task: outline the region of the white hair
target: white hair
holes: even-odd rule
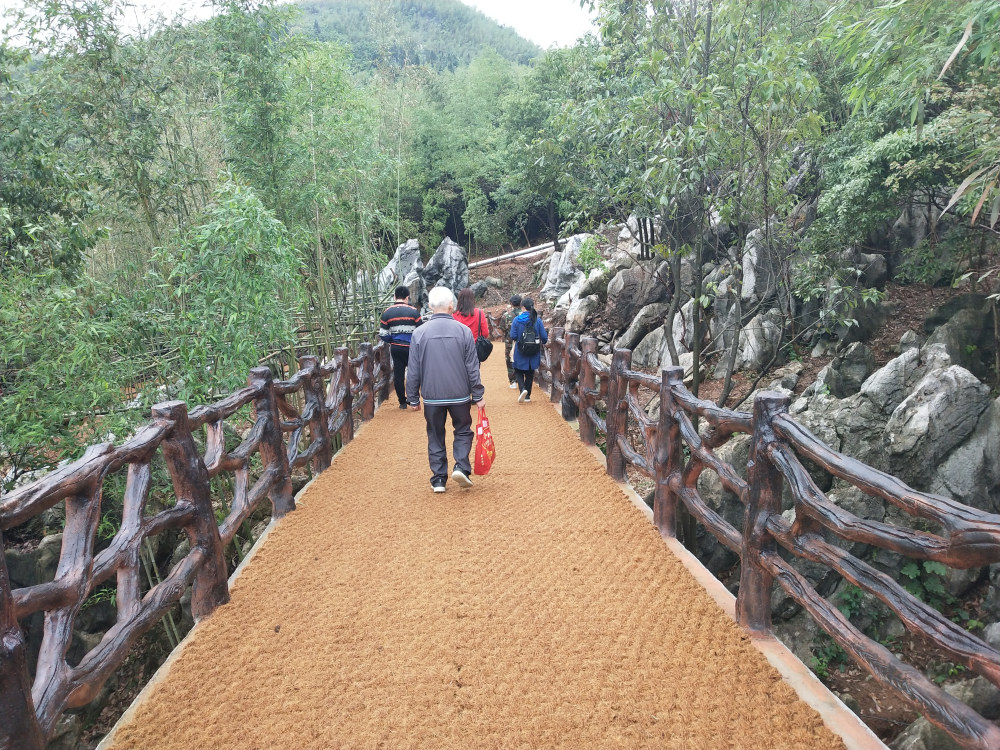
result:
[[[444,286],[436,286],[429,291],[428,296],[428,307],[435,312],[451,312],[456,304],[456,300],[454,295],[450,289]]]

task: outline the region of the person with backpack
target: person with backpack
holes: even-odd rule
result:
[[[520,391],[518,399],[519,403],[530,402],[535,371],[541,364],[541,347],[547,343],[547,333],[543,324],[535,309],[534,300],[528,296],[521,299],[523,310],[513,321],[510,331],[510,338],[514,341],[513,364],[517,385]]]
[[[512,353],[514,341],[510,337],[510,330],[514,320],[522,311],[521,303],[522,299],[521,295],[515,294],[509,298],[510,307],[504,314],[501,320],[501,324],[504,336],[505,352],[505,360],[510,388],[514,389],[518,388],[515,375],[512,358]]]
[[[489,326],[484,310],[474,306],[475,294],[471,288],[465,288],[458,293],[456,309],[453,315],[454,319],[466,326],[470,329],[477,346],[477,356],[480,362],[485,361],[492,349],[492,345],[489,341]]]

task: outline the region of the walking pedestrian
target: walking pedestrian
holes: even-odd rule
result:
[[[512,359],[512,350],[514,342],[510,335],[510,330],[514,320],[521,311],[522,297],[516,294],[510,297],[509,302],[510,307],[504,314],[501,320],[501,324],[503,332],[505,348],[505,363],[506,363],[509,386],[512,390],[518,388],[515,375]]]
[[[541,348],[547,341],[547,333],[543,324],[536,312],[533,299],[525,296],[521,302],[523,310],[513,321],[510,331],[510,338],[514,341],[513,362],[516,383],[519,390],[518,403],[530,402],[535,370],[540,366],[541,356]]]
[[[431,484],[434,492],[445,492],[448,475],[447,453],[445,443],[447,418],[450,414],[454,434],[453,451],[454,468],[451,476],[461,487],[472,487],[470,455],[473,442],[471,403],[475,402],[482,409],[485,405],[484,394],[475,342],[470,329],[454,318],[455,296],[446,287],[435,287],[429,293],[430,318],[412,336],[406,386],[408,402],[412,410],[419,410],[422,395],[428,439],[428,455],[431,472]]]
[[[456,308],[453,314],[454,319],[470,328],[475,341],[481,336],[489,339],[489,325],[484,312],[479,308],[474,306],[475,300],[475,292],[470,288],[465,288],[460,291],[457,298]]]
[[[383,312],[380,319],[379,337],[390,345],[390,352],[393,362],[394,386],[400,409],[407,409],[405,384],[406,370],[408,365],[412,333],[422,323],[419,310],[409,304],[409,288],[401,285],[394,289],[394,304]]]

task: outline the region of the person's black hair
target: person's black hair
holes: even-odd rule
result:
[[[469,287],[461,290],[458,295],[456,308],[459,313],[465,316],[473,315],[475,307],[475,292]]]
[[[408,287],[403,285],[395,287],[394,296],[395,300],[402,300],[408,298],[410,295],[410,291]]]
[[[530,314],[530,321],[531,325],[534,325],[537,319],[537,314],[535,307],[534,300],[529,297],[524,297],[522,300],[522,305],[525,311]]]
[[[509,302],[512,307],[517,308],[521,307],[522,303],[522,297],[516,294],[511,296]]]

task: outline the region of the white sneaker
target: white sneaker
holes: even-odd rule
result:
[[[509,386],[510,389],[517,389],[518,387],[517,383],[515,382],[511,382]]]
[[[531,401],[530,397],[525,397],[523,401],[523,403],[530,403]]]
[[[526,400],[528,396],[528,392],[526,390],[522,390],[518,398],[518,403],[522,403]]]
[[[433,492],[436,493],[443,493],[447,490],[446,489],[445,485],[434,485],[433,488]]]
[[[461,486],[467,488],[471,488],[473,485],[472,479],[457,467],[452,473],[451,478]]]

